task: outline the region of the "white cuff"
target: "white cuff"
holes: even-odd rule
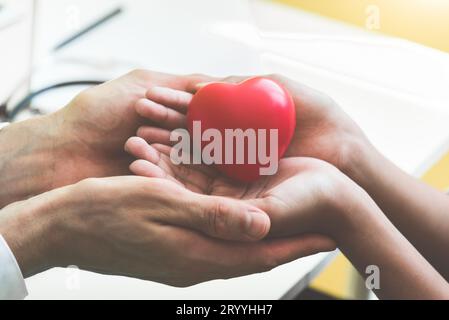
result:
[[[18,264],[13,254],[8,245],[2,236],[0,234],[0,300],[20,300],[25,298],[28,294],[23,276],[20,269]]]
[[[13,254],[8,245],[2,236],[0,234],[0,300],[15,300],[24,299],[28,294],[23,276],[16,260]],[[6,122],[4,123],[0,123],[0,130],[10,124]]]
[[[5,127],[9,125],[11,123],[7,122],[0,122],[0,130]]]

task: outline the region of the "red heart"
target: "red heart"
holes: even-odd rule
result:
[[[225,129],[254,129],[258,138],[260,134],[258,129],[266,129],[265,149],[268,156],[270,149],[270,129],[278,129],[278,149],[276,162],[282,157],[287,149],[293,136],[296,124],[295,107],[292,97],[284,88],[274,81],[266,78],[257,77],[249,79],[238,84],[220,83],[212,83],[203,87],[195,94],[189,106],[187,116],[187,126],[192,139],[194,121],[201,121],[201,135],[206,130],[211,128],[218,129],[222,136],[222,164],[218,164],[217,168],[231,178],[245,182],[252,182],[260,177],[260,168],[269,166],[262,164],[256,154],[256,164],[250,164],[248,160],[248,143],[245,141],[245,164],[236,164],[235,152],[236,142],[234,140],[234,160],[233,164],[225,164],[225,152],[230,150],[225,148]],[[201,150],[210,143],[202,141]]]

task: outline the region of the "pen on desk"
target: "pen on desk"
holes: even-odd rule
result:
[[[119,7],[94,22],[63,41],[61,43],[54,47],[53,51],[57,51],[61,49],[82,36],[96,28],[106,22],[122,13],[123,9]]]

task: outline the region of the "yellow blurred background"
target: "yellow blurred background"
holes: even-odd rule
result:
[[[420,43],[427,46],[449,52],[449,0],[276,0],[279,2],[352,24],[369,30],[403,38]]]

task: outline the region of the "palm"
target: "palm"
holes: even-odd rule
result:
[[[153,149],[157,155],[154,162],[165,173],[165,177],[177,183],[194,192],[210,195],[223,196],[246,200],[265,197],[275,190],[277,186],[287,179],[295,174],[298,170],[297,164],[287,159],[281,159],[279,166],[279,170],[276,175],[270,176],[264,176],[256,182],[252,183],[244,183],[236,182],[228,178],[213,167],[206,165],[177,165],[172,162],[170,158],[171,146],[157,144],[147,147]]]
[[[328,178],[330,166],[319,160],[308,158],[285,158],[280,160],[278,172],[272,176],[263,176],[254,183],[242,184],[229,179],[212,166],[202,165],[174,165],[170,158],[171,146],[159,144],[150,145],[135,137],[128,141],[127,146],[128,151],[140,159],[131,165],[132,171],[139,175],[168,179],[194,192],[208,195],[228,197],[247,201],[257,206],[264,211],[269,212],[272,223],[271,233],[280,236],[296,234],[316,228],[314,221],[316,217],[310,213],[317,209],[317,204],[310,200],[315,198],[322,191],[323,180]],[[304,212],[300,216],[298,212]]]

